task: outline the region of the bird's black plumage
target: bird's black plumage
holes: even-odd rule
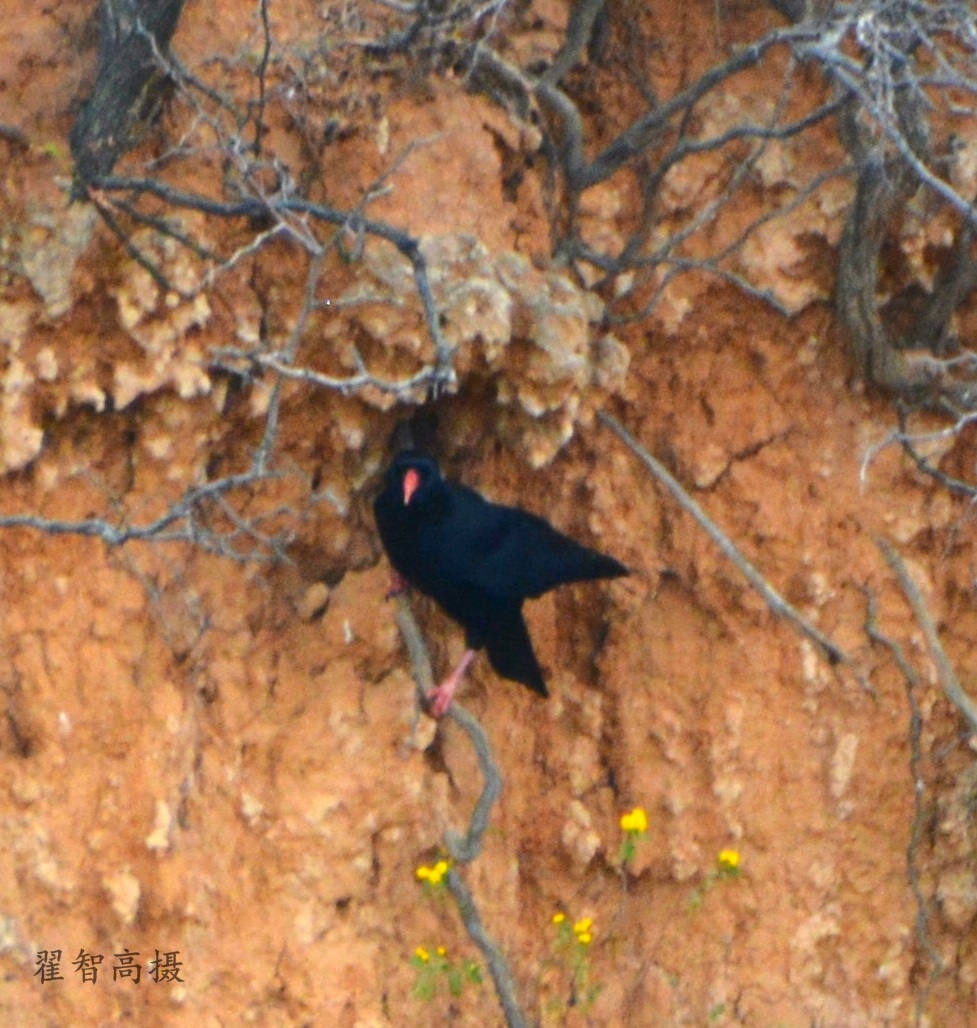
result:
[[[548,693],[522,614],[522,603],[566,583],[627,575],[628,571],[621,563],[563,535],[541,518],[518,508],[491,503],[470,488],[443,478],[435,461],[408,452],[399,454],[388,471],[385,486],[373,505],[381,540],[393,567],[408,583],[434,599],[464,629],[469,650],[485,648],[492,666],[499,676],[522,683],[545,697]]]

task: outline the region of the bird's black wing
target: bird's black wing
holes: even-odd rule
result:
[[[491,503],[465,487],[453,485],[451,522],[454,532],[440,555],[442,565],[455,580],[501,598],[533,598],[565,583],[625,575],[629,571],[616,560],[581,544],[560,533],[542,518],[520,509]]]

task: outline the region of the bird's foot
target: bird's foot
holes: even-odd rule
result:
[[[443,682],[427,693],[426,702],[428,711],[434,718],[440,718],[447,712],[451,705],[454,695],[464,676],[475,657],[475,650],[466,650],[460,663]]]
[[[408,583],[398,572],[392,570],[391,574],[390,585],[386,594],[386,599],[392,599],[406,592],[409,588]]]
[[[450,678],[431,690],[425,696],[428,713],[435,718],[441,718],[448,710],[452,702],[457,683]]]

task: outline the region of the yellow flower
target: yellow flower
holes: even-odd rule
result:
[[[576,937],[578,942],[583,945],[589,945],[592,940],[592,936],[590,932],[581,932],[583,933],[578,933]]]
[[[562,924],[565,920],[565,914],[562,912],[558,912],[552,915],[551,922],[555,925]]]
[[[418,867],[415,872],[416,879],[421,882],[427,882],[433,885],[438,885],[442,882],[450,867],[450,863],[444,860],[439,860],[432,868],[425,865]]]
[[[427,963],[430,958],[429,952],[422,945],[415,948],[415,956],[421,961]]]
[[[437,954],[442,957],[446,957],[446,947],[442,946],[437,946]]]
[[[620,819],[620,828],[627,833],[642,834],[648,830],[648,820],[647,815],[643,808],[637,807],[631,811],[623,815]]]
[[[590,933],[593,926],[593,919],[590,917],[586,917],[577,921],[573,927],[573,931],[580,941],[590,942]],[[581,937],[585,935],[588,937],[585,941]]]
[[[740,853],[734,849],[724,849],[719,853],[718,860],[718,864],[722,870],[730,871],[734,871],[738,869],[740,862]]]

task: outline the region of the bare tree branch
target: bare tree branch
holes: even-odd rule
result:
[[[484,834],[488,827],[491,811],[501,792],[502,781],[486,735],[478,720],[456,703],[452,703],[445,716],[460,727],[469,738],[478,758],[484,781],[484,787],[473,810],[466,833],[462,837],[450,831],[445,836],[446,849],[456,864],[470,863],[480,855]],[[451,866],[447,876],[448,888],[455,900],[465,928],[486,959],[509,1028],[528,1028],[528,1023],[518,1004],[515,981],[507,961],[499,946],[486,931],[473,897],[456,866]],[[434,683],[429,655],[406,594],[397,595],[395,617],[410,657],[420,705]]]
[[[909,724],[909,768],[913,786],[914,812],[906,855],[908,878],[917,908],[915,923],[917,939],[931,967],[931,973],[924,988],[917,991],[915,1010],[915,1025],[920,1027],[927,999],[937,977],[946,972],[945,964],[934,943],[930,929],[930,901],[923,892],[919,862],[919,849],[925,838],[926,806],[925,801],[926,785],[922,769],[923,756],[921,742],[924,720],[916,697],[922,682],[918,671],[908,659],[899,643],[882,632],[878,625],[876,596],[868,589],[865,631],[871,640],[886,647],[892,655],[903,676],[910,713]]]
[[[613,416],[602,410],[597,416],[599,420],[614,432],[668,490],[673,497],[701,526],[761,596],[775,615],[790,622],[806,637],[814,643],[821,654],[833,666],[853,663],[844,652],[776,591],[660,462],[655,459]]]
[[[70,143],[76,166],[75,199],[83,195],[85,185],[98,177],[109,173],[120,155],[133,145],[133,135],[138,125],[152,120],[163,82],[155,54],[166,50],[175,31],[185,0],[100,0],[99,11],[100,22],[98,71],[94,89],[71,131]]]
[[[977,732],[977,706],[962,687],[955,671],[942,645],[933,619],[918,587],[895,548],[885,539],[877,537],[875,541],[886,561],[895,573],[917,621],[925,636],[930,653],[936,665],[943,690],[967,723],[972,734]]]

